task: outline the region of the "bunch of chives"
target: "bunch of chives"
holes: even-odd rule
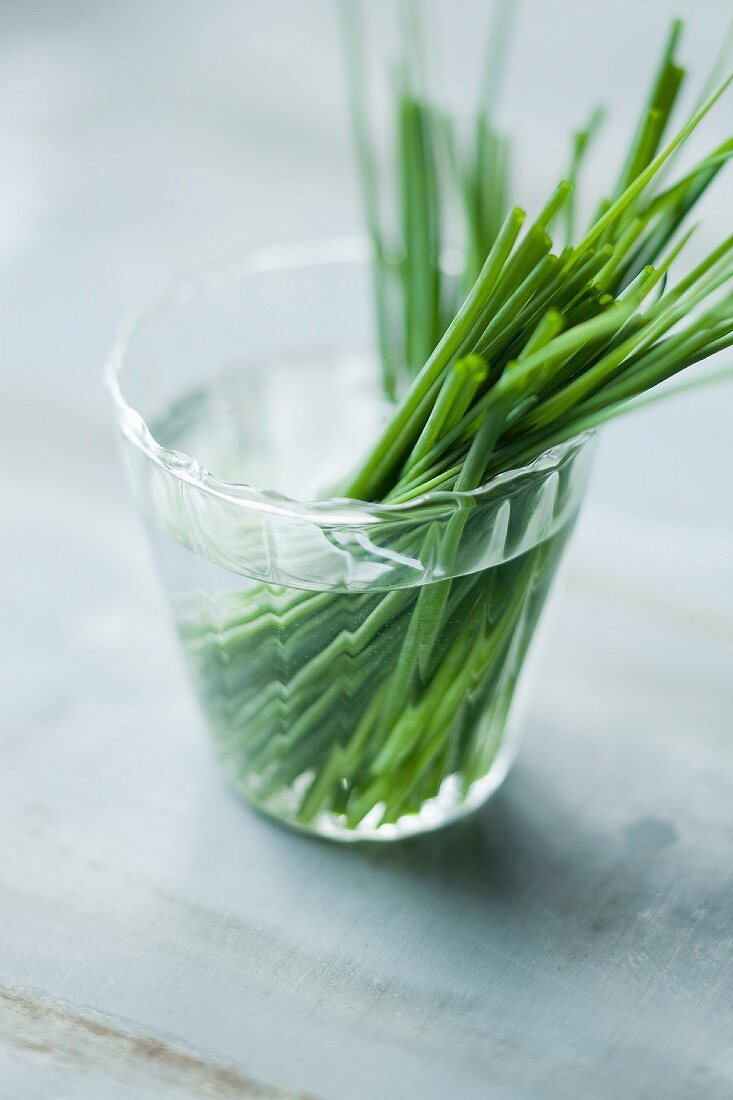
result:
[[[683,277],[672,283],[670,273],[694,231],[685,227],[688,216],[733,154],[731,137],[670,182],[669,171],[679,152],[733,80],[733,75],[706,94],[672,138],[667,136],[685,77],[675,58],[682,25],[675,22],[618,176],[585,231],[577,236],[573,195],[583,157],[601,122],[598,111],[574,137],[569,179],[560,182],[534,220],[509,205],[509,146],[493,122],[493,91],[478,112],[469,156],[459,154],[454,125],[413,89],[410,64],[402,67],[395,100],[401,221],[399,240],[389,239],[380,226],[377,164],[365,121],[358,35],[349,37],[352,102],[369,231],[374,243],[375,296],[385,391],[396,403],[378,442],[339,492],[369,502],[407,503],[435,490],[470,491],[644,401],[645,395],[684,369],[733,345],[733,235],[725,238]],[[295,798],[297,820],[308,825],[322,812],[338,814],[348,827],[395,822],[438,794],[447,776],[458,776],[465,794],[491,763],[528,640],[566,533],[562,532],[501,566],[417,587],[360,593],[298,592],[263,584],[236,595],[182,631],[220,730],[220,749],[248,793],[270,809],[282,791]],[[467,243],[462,279],[446,276],[441,268],[442,214],[456,194],[464,212]],[[433,539],[447,571],[460,549],[470,511],[460,509],[420,538]],[[390,302],[397,285],[403,304],[397,331]],[[405,535],[404,550],[419,557],[426,547],[412,544],[415,531]],[[557,225],[564,228],[564,247],[553,247]],[[494,33],[505,44],[506,26]]]
[[[370,500],[407,501],[431,489],[466,487],[465,463],[482,424],[485,436],[478,481],[538,455],[549,447],[626,410],[634,400],[694,363],[730,346],[732,238],[726,239],[677,286],[669,284],[668,271],[693,234],[683,224],[733,153],[733,137],[712,150],[674,183],[663,182],[667,167],[731,82],[730,77],[702,101],[671,141],[663,142],[686,75],[674,57],[683,25],[675,20],[614,188],[601,202],[586,233],[576,242],[573,196],[582,160],[603,119],[596,109],[587,126],[574,135],[571,171],[528,227],[524,210],[506,208],[509,183],[508,142],[494,124],[495,90],[475,115],[475,144],[463,161],[456,151],[454,122],[416,95],[406,84],[409,67],[405,65],[396,105],[401,219],[399,240],[388,242],[377,216],[377,157],[366,136],[365,89],[351,88],[369,230],[379,258],[380,299],[385,302],[395,279],[383,257],[396,253],[403,307],[401,332],[388,331],[389,310],[378,309],[384,376],[391,394],[413,379],[373,452],[344,489],[346,495]],[[446,319],[444,303],[450,300],[450,279],[440,268],[441,217],[457,188],[464,212],[466,245],[463,283],[471,287],[456,314]],[[489,51],[493,73],[506,50],[505,6],[490,38],[502,48]],[[358,53],[357,9],[350,5],[346,28],[351,57]],[[552,227],[562,213],[567,245],[554,250]],[[399,380],[394,364],[400,360],[404,369]]]

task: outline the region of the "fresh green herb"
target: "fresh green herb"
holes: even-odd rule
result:
[[[729,281],[733,273],[733,244],[729,238],[676,287],[668,281],[668,271],[691,235],[676,238],[686,218],[733,153],[733,138],[712,150],[675,183],[660,188],[661,174],[732,81],[720,82],[668,144],[662,144],[686,74],[674,59],[682,28],[677,20],[672,26],[649,97],[641,113],[615,188],[600,204],[587,232],[576,243],[573,195],[582,161],[602,121],[602,112],[595,110],[587,126],[574,135],[570,179],[559,184],[538,216],[522,233],[524,211],[505,210],[507,183],[506,139],[499,138],[488,107],[477,113],[474,159],[456,169],[464,199],[468,295],[448,325],[443,323],[439,304],[450,296],[438,283],[451,281],[438,267],[439,215],[450,197],[436,194],[437,165],[400,127],[400,151],[410,168],[402,172],[403,233],[397,250],[404,273],[404,339],[395,332],[384,336],[384,346],[403,349],[402,361],[415,376],[373,451],[344,489],[346,495],[371,500],[405,500],[421,495],[428,486],[455,489],[479,426],[490,415],[496,422],[491,448],[486,448],[477,483],[574,435],[591,416],[595,425],[623,411],[626,402],[733,342],[733,302]],[[456,421],[435,432],[434,409],[452,378],[456,359],[480,355],[487,374]],[[435,111],[405,87],[399,92],[398,115],[415,119],[434,150],[441,121]],[[567,248],[555,253],[550,233],[564,209]],[[405,195],[419,195],[420,216],[412,216]],[[424,432],[432,416],[431,451],[425,451]],[[391,274],[384,274],[384,293]]]
[[[395,508],[396,547],[439,565],[434,582],[387,591],[312,593],[261,585],[183,633],[221,732],[221,749],[249,795],[274,812],[285,801],[292,817],[306,826],[323,814],[336,815],[349,829],[397,822],[439,795],[450,778],[466,798],[496,757],[521,662],[573,515],[551,532],[538,522],[550,488],[541,472],[527,480],[524,498],[494,512],[495,528],[508,521],[521,534],[536,525],[544,534],[520,553],[494,568],[457,568],[467,544],[478,539],[473,490],[649,399],[645,395],[689,366],[733,345],[733,236],[727,238],[676,283],[670,276],[692,233],[683,223],[733,153],[732,137],[669,183],[668,171],[687,141],[733,80],[719,82],[671,138],[667,138],[685,75],[675,58],[682,26],[674,23],[617,179],[581,235],[572,198],[584,157],[601,124],[598,110],[573,139],[569,179],[559,183],[533,221],[509,204],[509,144],[496,123],[497,74],[507,43],[507,22],[495,24],[482,100],[467,156],[458,149],[456,124],[425,99],[421,58],[408,56],[397,78],[395,109],[400,232],[394,238],[383,229],[377,157],[366,120],[358,8],[350,4],[346,24],[351,100],[367,222],[374,246],[375,297],[384,386],[395,407],[377,443],[340,490],[342,496],[401,505],[443,489],[458,495],[420,530]],[[448,274],[441,263],[449,207],[463,210],[465,269]],[[569,492],[572,462],[552,490],[560,498]],[[413,6],[405,14],[410,40],[418,40]],[[554,249],[556,223],[564,227],[564,249]]]

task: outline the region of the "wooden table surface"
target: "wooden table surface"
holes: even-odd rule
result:
[[[230,160],[237,119],[219,120],[229,145],[211,144],[176,190],[188,149],[231,100],[237,51],[223,52],[235,5],[187,6],[177,36],[207,28],[230,69],[194,84],[167,108],[183,121],[173,137],[153,109],[146,132],[145,105],[178,85],[170,57],[161,71],[165,2],[158,5],[72,3],[67,22],[42,3],[6,6],[0,58],[0,119],[11,153],[0,178],[0,244],[0,463],[0,652],[0,1100],[181,1100],[196,1097],[317,1097],[321,1100],[510,1100],[600,1097],[727,1100],[733,1093],[733,387],[672,402],[613,429],[602,442],[588,501],[550,617],[526,708],[524,749],[507,783],[483,810],[451,830],[395,846],[342,848],[290,834],[239,803],[218,773],[184,675],[139,524],[128,504],[98,374],[120,310],[178,268],[225,243],[228,215],[239,208]],[[330,138],[323,125],[288,232],[349,228],[354,208],[337,194],[313,215],[311,203],[342,162],[323,163]],[[240,211],[235,244],[268,235],[280,194],[268,207]],[[263,203],[273,152],[257,129],[257,103],[244,108],[244,134],[261,159]],[[131,44],[133,108],[123,102],[119,38]],[[114,138],[106,168],[94,150],[109,118]],[[299,5],[289,4],[292,42],[300,41]],[[166,154],[139,170],[159,140]],[[224,188],[219,207],[209,196],[217,178]],[[670,8],[651,3],[656,28]],[[695,32],[691,47],[704,53],[705,34]],[[182,108],[204,101],[201,118]]]

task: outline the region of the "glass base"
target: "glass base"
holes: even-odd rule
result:
[[[230,775],[230,780],[239,796],[261,814],[301,833],[345,843],[364,842],[389,842],[401,840],[442,829],[473,813],[486,803],[499,788],[507,776],[517,755],[519,744],[519,729],[514,726],[505,732],[503,743],[486,774],[463,792],[461,778],[456,775],[448,776],[444,781],[437,796],[424,802],[419,812],[406,814],[395,822],[377,824],[381,811],[379,806],[356,826],[348,827],[343,816],[330,812],[322,812],[306,825],[293,811],[299,803],[300,794],[283,792],[264,801],[258,799],[253,792]]]

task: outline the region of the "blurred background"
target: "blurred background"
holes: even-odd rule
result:
[[[347,113],[338,22],[330,0],[0,0],[0,452],[5,472],[0,489],[0,632],[5,679],[0,727],[6,844],[26,853],[11,882],[7,912],[15,914],[1,976],[133,1018],[135,1012],[192,1040],[195,1029],[106,985],[102,967],[72,966],[73,921],[63,950],[35,953],[23,938],[30,919],[18,898],[35,895],[37,932],[57,928],[60,896],[101,915],[109,881],[93,872],[94,861],[142,861],[126,851],[131,837],[151,846],[149,877],[179,876],[169,893],[188,891],[189,857],[175,850],[176,822],[197,799],[206,746],[182,679],[138,523],[125,495],[101,369],[124,314],[178,274],[260,243],[359,233],[363,223]],[[552,654],[529,721],[555,723],[555,785],[571,770],[595,767],[583,739],[593,722],[618,731],[637,721],[641,733],[614,758],[609,740],[600,754],[594,794],[629,782],[612,762],[638,767],[635,744],[648,732],[658,754],[642,765],[679,808],[704,787],[711,815],[723,816],[724,786],[716,803],[699,774],[713,780],[733,706],[733,385],[728,382],[646,410],[604,431],[588,501],[569,557],[567,589],[555,608]],[[696,97],[731,16],[730,0],[524,0],[499,115],[517,137],[516,201],[535,207],[566,168],[572,129],[585,122],[593,103],[606,103],[611,112],[584,175],[584,194],[592,200],[617,173],[620,149],[633,126],[672,16],[688,21],[680,57],[691,73],[687,104]],[[469,100],[478,74],[477,28],[489,20],[485,0],[433,0],[450,94]],[[725,172],[702,206],[690,261],[733,231],[731,174]],[[689,155],[714,146],[733,131],[733,98],[729,93],[692,141]],[[39,826],[30,805],[49,818],[68,855],[28,838]],[[539,738],[516,782],[545,765]],[[65,868],[74,851],[86,851],[87,871]],[[166,814],[172,815],[168,849],[155,833]],[[275,1077],[281,1054],[274,1047],[263,1061]],[[285,840],[275,832],[281,866],[290,869]],[[689,830],[704,846],[711,822]],[[134,760],[119,747],[129,735],[135,745]],[[596,824],[600,852],[606,845],[604,826]],[[685,858],[700,867],[700,847]],[[221,1056],[237,1045],[222,1037]],[[99,959],[110,945],[95,941]]]

